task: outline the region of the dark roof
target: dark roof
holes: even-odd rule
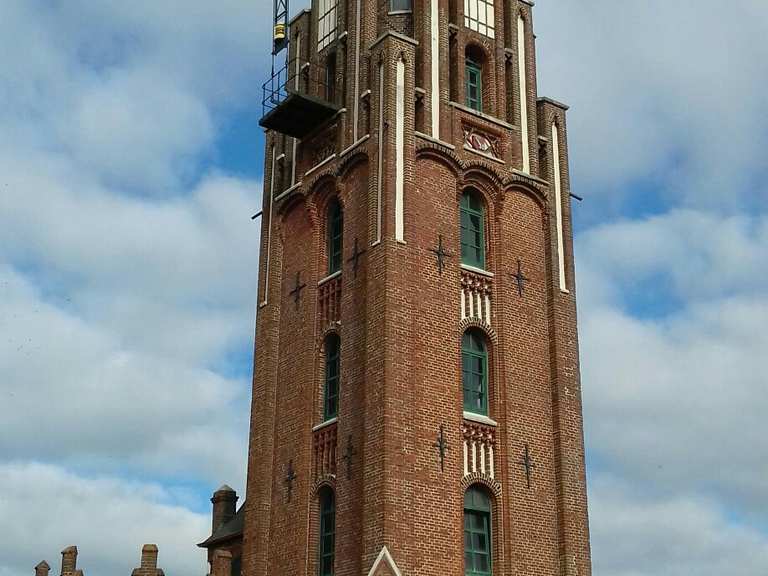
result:
[[[245,502],[244,502],[234,516],[228,521],[219,526],[208,539],[197,545],[202,548],[208,548],[220,543],[226,541],[242,537],[244,524]]]

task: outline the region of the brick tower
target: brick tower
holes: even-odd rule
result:
[[[526,0],[317,0],[287,23],[286,6],[276,1],[275,51],[287,60],[264,85],[266,152],[247,499],[237,518],[243,527],[234,560],[246,576],[360,576],[381,574],[410,576],[589,575],[591,571],[586,497],[565,106],[537,96],[532,3]]]

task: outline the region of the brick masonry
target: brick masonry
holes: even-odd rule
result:
[[[430,0],[414,0],[412,15],[389,15],[383,0],[339,0],[338,40],[318,55],[314,13],[304,12],[292,21],[292,58],[299,43],[311,77],[332,58],[336,60],[335,97],[342,110],[330,123],[296,144],[283,134],[267,132],[267,145],[247,493],[243,538],[226,550],[241,561],[245,576],[317,574],[318,490],[328,486],[336,495],[336,575],[368,575],[386,545],[387,557],[376,565],[377,574],[463,575],[463,493],[469,485],[481,483],[493,494],[493,573],[518,576],[587,575],[591,573],[585,478],[565,106],[537,96],[532,3],[509,0],[496,9],[495,39],[465,28],[461,1],[439,0],[440,54],[431,54]],[[463,420],[460,349],[462,332],[470,324],[488,333],[490,357],[489,435],[494,437],[495,474],[465,471],[462,431],[477,425]],[[477,273],[460,268],[459,198],[466,187],[476,188],[486,203],[487,274],[482,281],[492,300],[491,322],[461,318],[462,278]],[[395,240],[396,70],[398,59],[405,63],[404,140],[404,243]],[[321,428],[325,337],[332,332],[341,338],[341,392],[338,420]],[[331,199],[338,198],[344,209],[344,265],[340,276],[326,280],[326,210]],[[465,107],[463,64],[466,47],[483,54],[484,107],[481,115]],[[554,178],[561,177],[567,293],[559,285]],[[530,173],[523,173],[519,99],[520,74],[526,74]],[[431,137],[431,61],[439,58],[440,138]],[[525,21],[526,70],[517,70],[517,15]],[[441,275],[433,251],[441,234],[450,256]],[[529,489],[520,460],[527,445],[536,465]],[[434,445],[442,425],[448,444],[443,471]],[[512,277],[519,261],[528,280],[522,298]],[[215,574],[233,560],[208,550]],[[351,259],[355,238],[364,252],[355,275]],[[559,150],[552,150],[551,124],[559,128]],[[554,174],[553,155],[560,154],[561,175]],[[355,454],[348,463],[341,459],[350,443]],[[297,273],[306,287],[294,298]],[[289,466],[296,472],[289,491],[286,479]],[[359,70],[359,92],[354,91],[355,70]]]

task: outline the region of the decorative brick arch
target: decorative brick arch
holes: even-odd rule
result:
[[[459,323],[459,331],[462,336],[467,330],[476,329],[484,333],[486,337],[494,346],[498,345],[498,335],[495,330],[484,321],[477,318],[466,318]]]
[[[278,218],[276,220],[278,235],[281,244],[285,243],[284,231],[285,233],[285,222],[292,214],[296,210],[300,210],[304,212],[304,216],[313,230],[316,230],[316,219],[313,214],[314,208],[303,195],[300,194],[287,198],[281,205],[277,214]]]
[[[321,328],[322,330],[317,343],[317,350],[319,354],[323,354],[326,339],[331,335],[334,335],[341,339],[340,327],[340,323],[334,323]]]
[[[490,162],[473,158],[470,162],[466,162],[463,167],[462,182],[467,182],[480,180],[487,182],[496,189],[502,188],[504,183],[503,179],[494,165]]]
[[[437,143],[427,141],[418,145],[416,152],[416,159],[430,159],[442,164],[452,171],[457,178],[463,172],[464,168],[463,164],[460,158],[456,155],[454,151]]]
[[[546,213],[548,209],[549,199],[549,194],[546,189],[532,186],[525,182],[513,181],[505,186],[502,193],[503,197],[513,194],[522,194],[529,197],[536,202],[544,213]]]
[[[353,153],[345,156],[339,163],[337,166],[335,174],[339,179],[345,178],[349,171],[357,165],[361,163],[365,163],[369,161],[369,156],[366,150],[358,150]]]
[[[336,476],[333,474],[326,474],[317,479],[314,483],[311,492],[312,500],[316,501],[317,500],[322,489],[327,488],[333,491],[335,496],[337,492],[336,483]]]
[[[461,482],[462,494],[467,493],[465,492],[475,485],[480,485],[487,489],[494,497],[494,511],[502,496],[502,486],[498,481],[486,474],[479,472],[473,472],[463,477]]]

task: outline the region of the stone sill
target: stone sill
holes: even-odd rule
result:
[[[469,412],[463,411],[463,418],[469,421],[495,427],[499,424],[494,420],[486,416]]]

